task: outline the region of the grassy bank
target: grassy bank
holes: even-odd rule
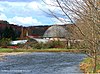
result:
[[[15,51],[13,49],[7,48],[0,48],[0,53],[6,52],[10,52],[8,53]]]
[[[84,53],[85,51],[86,50],[80,49],[81,50],[77,49],[68,49],[58,48],[46,49],[14,49],[4,48],[0,48],[0,53],[5,52],[9,52],[7,53],[14,52],[67,52],[80,53],[80,52]]]
[[[85,58],[83,61],[83,62],[80,63],[80,69],[84,71],[84,73],[89,73],[87,74],[91,73],[90,74],[92,73],[93,74],[93,68],[94,64],[93,59],[88,57],[89,58]],[[97,70],[97,71],[95,72],[100,73],[100,61],[97,61],[97,68],[96,66]],[[100,56],[98,56],[98,59],[100,59]]]
[[[36,52],[67,52],[78,53],[83,52],[83,50],[73,49],[65,49],[59,48],[45,49],[16,49],[4,48],[0,48],[0,60],[5,60],[1,57],[3,56],[10,55],[15,55],[27,53]]]

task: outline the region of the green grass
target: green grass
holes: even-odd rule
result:
[[[82,62],[83,63],[85,63],[89,65],[89,64],[91,65],[87,68],[87,72],[93,72],[93,59],[89,57],[85,58]],[[96,66],[98,72],[99,69],[100,71],[100,61],[97,61],[97,68]],[[100,58],[100,56],[97,57]]]
[[[100,64],[97,64],[97,70],[100,70]]]
[[[15,50],[8,48],[0,48],[0,52],[13,52]]]
[[[98,56],[99,59],[97,67],[97,70],[100,70],[100,56]]]
[[[90,63],[91,62],[92,64],[92,58],[88,58],[90,57],[86,58],[85,58],[83,62],[86,63]]]
[[[83,50],[73,49],[69,49],[57,48],[45,49],[16,49],[4,48],[0,48],[0,52],[69,52],[76,53],[83,52]]]

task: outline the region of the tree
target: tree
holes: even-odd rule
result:
[[[7,47],[7,44],[8,46],[11,40],[7,38],[3,38],[1,39],[0,40],[0,47]]]
[[[98,52],[100,48],[99,46],[100,46],[99,40],[100,42],[100,0],[52,0],[52,3],[50,4],[45,3],[48,5],[57,7],[56,8],[56,11],[59,11],[59,15],[65,17],[69,18],[71,22],[71,24],[72,22],[74,26],[71,31],[73,32],[74,29],[73,38],[75,38],[75,39],[80,37],[80,39],[82,39],[85,43],[86,46],[87,44],[87,48],[89,52],[87,52],[87,55],[91,57],[93,59],[94,63],[93,72],[96,72],[97,60],[98,60],[97,55],[98,55],[97,51]],[[53,11],[49,9],[50,14],[59,20],[59,21],[67,23],[67,20],[63,19],[59,19],[61,18],[57,15],[58,13],[53,10]]]
[[[16,33],[15,29],[11,27],[6,27],[3,32],[2,37],[5,38],[9,38],[13,40],[15,40],[17,36]]]

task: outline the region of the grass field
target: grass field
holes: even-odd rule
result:
[[[4,48],[0,48],[0,53],[5,52],[10,52],[8,53],[13,52],[71,52],[75,53],[84,52],[86,50],[80,49],[81,50],[77,49],[69,49],[57,48],[45,49],[16,49]]]
[[[0,48],[0,53],[5,52],[13,52],[15,50],[8,48]]]

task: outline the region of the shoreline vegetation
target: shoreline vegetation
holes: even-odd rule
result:
[[[86,52],[82,49],[80,50],[78,49],[68,49],[58,48],[44,49],[21,49],[23,48],[19,49],[21,48],[16,49],[6,48],[0,48],[0,62],[2,60],[6,60],[2,57],[6,56],[13,55],[26,54],[34,52],[65,52],[78,53],[82,52],[82,53]]]
[[[70,49],[58,48],[44,49],[22,49],[18,48],[20,49],[16,49],[4,48],[0,48],[0,53],[6,52],[5,53],[19,52],[66,52],[79,53],[84,53],[88,50],[80,49]]]
[[[2,57],[10,55],[17,55],[22,54],[26,54],[34,52],[65,52],[78,53],[84,53],[88,50],[82,49],[65,49],[59,48],[45,49],[16,49],[4,48],[0,48],[0,61],[5,59],[2,58]],[[92,73],[92,69],[93,65],[91,63],[92,59],[91,61],[91,58],[88,57],[86,58],[81,62],[79,66],[80,66],[80,70],[82,70],[85,74],[89,73],[87,74],[90,74]],[[100,73],[100,63],[98,63],[98,66],[97,73]],[[100,57],[100,56],[99,55],[99,57]]]
[[[0,48],[0,60],[4,60],[1,58],[4,56],[13,55],[26,54],[34,52],[66,52],[77,53],[81,53],[79,52],[83,53],[86,51],[82,49],[81,50],[77,49],[66,49],[58,48],[44,49],[19,49],[21,48],[17,49],[5,48]]]
[[[93,69],[94,63],[92,58],[88,57],[86,58],[81,62],[79,66],[80,66],[80,70],[81,70],[86,74],[96,74],[94,73],[93,73]],[[100,74],[100,62],[98,60],[97,64],[97,68],[96,73],[99,74]],[[100,57],[99,55],[98,58],[99,57]],[[99,58],[99,59],[100,59],[100,58]]]

